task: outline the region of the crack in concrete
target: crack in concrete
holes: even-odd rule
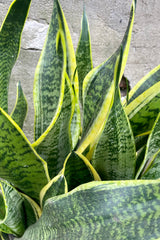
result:
[[[42,50],[43,49],[35,48],[27,48],[21,47],[22,50],[27,51],[36,51],[41,52]]]
[[[40,19],[28,17],[27,20],[35,21],[39,23],[49,25],[49,21],[48,23],[47,19],[43,18],[38,18]]]

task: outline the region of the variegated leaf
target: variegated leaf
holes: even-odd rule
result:
[[[68,192],[68,188],[66,180],[63,174],[60,174],[58,175],[51,180],[41,191],[40,196],[40,201],[42,208],[44,205],[46,200],[52,197],[60,195]]]
[[[83,155],[79,155],[75,152],[72,152],[67,158],[65,162],[62,170],[62,174],[64,175],[67,182],[68,190],[69,191],[84,183],[90,182],[95,180],[99,182],[100,178],[98,174],[90,163],[87,158],[86,159]]]
[[[8,93],[9,81],[11,73],[11,71],[15,63],[19,53],[21,36],[24,24],[27,17],[31,1],[32,0],[15,0],[11,4],[5,19],[2,25],[0,32],[0,86],[0,107],[4,109],[7,113],[8,109]]]
[[[149,136],[146,148],[146,150],[143,162],[142,163],[136,177],[138,178],[143,177],[141,178],[153,179],[160,178],[160,138],[160,114],[158,114],[158,116],[155,122],[152,130]]]
[[[16,236],[22,236],[27,227],[35,223],[38,219],[36,215],[35,211],[27,200],[14,188],[8,183],[2,180],[0,180],[0,231],[1,231],[8,234],[12,234]]]
[[[17,85],[17,97],[15,106],[11,114],[11,118],[18,124],[21,129],[23,128],[24,121],[26,117],[27,113],[27,101],[22,89],[21,86],[20,81]]]
[[[82,137],[77,151],[80,153],[83,153],[91,143],[97,139],[108,117],[111,107],[113,103],[113,98],[115,86],[114,77],[114,70],[117,59],[119,57],[121,50],[122,45],[124,51],[122,64],[120,76],[120,80],[123,73],[127,58],[129,49],[130,42],[135,10],[135,1],[133,1],[132,4],[129,22],[126,32],[121,45],[114,54],[106,61],[96,68],[89,72],[85,79],[83,83],[83,124]]]
[[[56,121],[54,117],[50,125],[41,137],[34,143],[32,145],[36,150],[41,157],[47,161],[49,173],[51,178],[54,178],[59,172],[63,167],[64,162],[67,156],[71,151],[72,147],[72,141],[70,133],[72,116],[73,116],[75,103],[75,98],[71,84],[69,78],[66,78],[65,86],[64,89],[65,89],[64,98],[60,111],[59,116],[58,114]]]
[[[0,178],[7,180],[13,184],[23,192],[27,194],[31,197],[39,201],[39,195],[40,191],[44,185],[46,185],[49,180],[48,170],[47,167],[47,163],[38,155],[29,142],[26,138],[24,134],[17,124],[12,120],[10,116],[1,109],[0,110],[0,168]]]
[[[81,33],[77,49],[76,54],[76,58],[78,74],[79,84],[79,89],[80,101],[82,105],[82,91],[83,81],[85,77],[88,73],[93,67],[92,58],[91,47],[90,34],[89,30],[89,26],[85,10],[85,6],[84,6],[82,22],[81,31]]]
[[[132,239],[141,240],[143,239],[148,240],[158,240],[160,236],[159,221],[160,223],[160,181],[158,180],[150,181],[134,180],[132,181],[94,182],[82,185],[67,194],[60,195],[60,196],[51,198],[46,201],[42,215],[38,222],[28,228],[23,236],[23,237],[18,240],[33,240],[38,239],[49,240],[53,239],[58,240],[62,239],[67,240],[79,239],[84,240],[101,240],[99,239],[116,240]]]
[[[121,103],[120,91],[118,86],[120,75],[122,60],[123,53],[121,53],[120,59],[118,59],[115,67],[114,76],[116,83],[114,102],[111,109],[108,119],[101,134],[99,139],[97,140],[97,144],[95,148],[91,162],[93,166],[100,175],[103,180],[108,180],[133,179],[135,172],[135,165],[136,155],[134,139],[133,135],[128,118],[127,117]]]

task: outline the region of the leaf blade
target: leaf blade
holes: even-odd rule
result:
[[[31,146],[31,145],[20,128],[18,126],[11,118],[10,116],[5,113],[1,108],[0,110],[0,125],[1,129],[0,134],[0,177],[5,179],[12,183],[27,194],[32,198],[34,198],[39,201],[39,193],[42,187],[48,182],[49,178],[47,166],[46,162],[41,158]],[[9,170],[12,169],[12,171]]]
[[[36,70],[35,74],[34,87],[34,95],[35,117],[35,140],[37,140],[46,130],[50,124],[53,118],[56,118],[59,113],[59,109],[60,109],[64,94],[64,83],[65,79],[64,75],[66,70],[66,49],[64,49],[64,44],[62,44],[62,39],[61,35],[62,24],[59,18],[57,2],[55,0],[54,4],[51,22],[50,23],[48,33]]]
[[[122,59],[123,53],[122,51],[119,60],[118,58],[116,63],[114,76],[116,84],[114,101],[108,118],[103,129],[101,134],[94,147],[93,157],[91,158],[91,162],[93,166],[97,171],[100,175],[103,180],[108,180],[133,179],[135,172],[135,167],[136,155],[134,139],[133,135],[128,118],[127,117],[121,103],[120,91],[118,86],[122,64]]]
[[[17,85],[17,97],[15,106],[10,116],[11,116],[12,119],[18,124],[21,129],[23,128],[24,121],[26,117],[27,113],[27,101],[22,89],[21,86],[20,81]]]
[[[120,76],[122,76],[127,58],[128,54],[133,24],[134,19],[135,7],[135,1],[133,0],[130,15],[128,26],[126,32],[122,41],[122,45],[118,48],[112,56],[103,63],[96,68],[89,72],[84,80],[83,85],[83,125],[82,136],[81,141],[78,147],[78,152],[81,153],[89,146],[92,141],[96,138],[94,137],[99,135],[104,124],[108,117],[111,107],[113,103],[113,96],[115,87],[114,76],[114,72],[116,61],[119,56],[121,51],[121,46],[123,49],[123,55],[122,68]]]
[[[45,205],[43,213],[41,218],[35,225],[28,228],[21,240],[34,239],[42,238],[46,240],[53,239],[90,239],[105,239],[106,237],[110,240],[115,239],[115,240],[130,239],[135,239],[139,240],[143,239],[147,240],[154,239],[156,240],[159,236],[160,232],[159,227],[160,213],[159,206],[160,198],[159,185],[160,185],[159,181],[137,181],[106,182],[94,182],[80,186],[66,195],[62,195],[48,200]],[[48,228],[48,222],[52,223]],[[50,214],[50,219],[47,218]]]
[[[82,105],[82,89],[83,81],[88,72],[93,68],[92,58],[91,45],[90,37],[89,26],[85,10],[85,6],[84,5],[82,21],[81,26],[81,32],[78,45],[76,52],[76,58],[78,74],[79,83],[79,87],[80,101]]]
[[[15,0],[11,4],[5,19],[2,25],[0,33],[0,53],[1,51],[0,60],[0,70],[1,74],[0,79],[0,85],[1,89],[0,94],[0,107],[4,109],[7,113],[8,109],[8,91],[9,81],[12,69],[19,54],[20,46],[21,36],[25,21],[27,17],[31,1],[32,0],[21,1],[23,0]]]
[[[0,182],[1,196],[3,199],[3,205],[1,201],[1,204],[0,209],[4,211],[4,215],[1,214],[0,225],[0,230],[5,233],[9,234],[13,234],[17,236],[22,236],[26,228],[30,225],[36,222],[37,219],[33,210],[33,209],[30,204],[26,202],[25,198],[14,188],[6,182],[2,180]],[[26,218],[30,217],[29,218],[29,219]]]

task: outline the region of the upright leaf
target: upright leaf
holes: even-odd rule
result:
[[[79,97],[79,85],[78,76],[76,68],[76,59],[75,55],[72,41],[70,33],[67,22],[64,15],[63,11],[60,5],[59,0],[54,1],[57,3],[58,9],[60,18],[62,22],[62,28],[64,33],[66,46],[67,56],[67,75],[68,75],[70,79],[74,90],[75,98],[75,107],[74,114],[72,120],[71,127],[72,147],[73,150],[77,144],[79,137],[81,129],[81,118],[80,114]]]
[[[160,223],[160,181],[143,181],[141,180],[137,181],[132,181],[99,182],[94,182],[82,185],[69,193],[56,197],[50,198],[46,203],[41,217],[37,223],[28,228],[20,240],[33,240],[37,239],[50,240],[52,239],[57,240],[61,239],[66,240],[78,239],[85,240],[101,240],[99,239],[116,240],[132,239],[141,240],[143,239],[148,240],[157,240],[160,236],[159,221]]]
[[[74,72],[76,68],[76,64],[72,41],[70,35],[68,27],[62,10],[58,0],[55,0],[51,22],[49,28],[48,34],[42,51],[40,59],[36,69],[34,87],[34,95],[35,117],[35,141],[46,131],[54,117],[55,122],[59,114],[63,99],[64,94],[64,90],[65,72],[67,71],[69,78],[73,81]],[[77,72],[74,78],[74,87],[78,102],[78,85]],[[61,39],[63,34],[63,40]]]
[[[60,195],[68,192],[68,188],[66,180],[64,175],[62,174],[60,174],[58,175],[51,180],[41,191],[40,196],[40,200],[41,206],[44,206],[46,200],[52,197]]]
[[[96,180],[100,180],[100,178],[99,176],[88,160],[83,155],[79,155],[75,152],[72,152],[67,158],[65,162],[62,170],[62,174],[64,175],[67,182],[68,187],[68,191],[70,191],[80,185],[84,183],[90,182]]]
[[[50,124],[53,118],[56,118],[59,113],[63,99],[64,93],[64,83],[65,79],[64,75],[66,70],[66,53],[63,51],[61,41],[62,40],[61,36],[60,31],[62,31],[62,23],[58,11],[58,5],[57,1],[54,1],[54,6],[53,10],[52,17],[49,28],[47,37],[37,66],[35,74],[34,89],[34,96],[35,118],[35,141],[43,134]]]
[[[114,102],[111,109],[110,114],[104,128],[93,154],[92,161],[93,166],[100,175],[103,180],[108,180],[133,179],[135,171],[135,164],[136,156],[134,140],[132,131],[127,117],[121,103],[120,92],[118,86],[121,68],[122,54],[119,60],[117,60],[114,77],[115,77],[116,83]]]
[[[0,33],[0,74],[0,90],[1,88],[0,95],[0,107],[4,109],[7,113],[8,109],[8,93],[9,81],[11,73],[11,71],[14,65],[19,53],[21,36],[24,24],[27,17],[31,1],[32,0],[14,0],[11,5],[9,9],[5,19],[2,25]]]
[[[91,47],[90,35],[89,31],[89,27],[87,18],[85,10],[85,8],[84,6],[83,14],[81,30],[81,33],[77,49],[76,54],[76,58],[78,74],[79,84],[79,89],[80,101],[82,105],[82,91],[83,81],[88,72],[93,68],[92,58]]]
[[[65,86],[63,86],[65,90],[64,97],[60,111],[59,115],[57,117],[56,122],[54,117],[50,125],[43,135],[32,145],[44,160],[47,162],[48,166],[49,173],[51,178],[54,178],[59,172],[63,167],[64,162],[67,155],[71,152],[72,146],[72,141],[70,133],[71,126],[71,122],[74,111],[75,98],[71,84],[70,80],[69,79],[66,74],[66,77]]]
[[[128,26],[121,45],[117,50],[109,59],[96,68],[89,72],[89,73],[84,80],[83,87],[83,125],[82,138],[78,150],[79,153],[83,153],[86,148],[99,136],[107,118],[109,114],[113,101],[113,97],[115,85],[114,78],[114,72],[116,61],[120,54],[121,50],[121,46],[124,50],[123,60],[122,65],[121,72],[120,76],[122,76],[126,62],[128,54],[130,42],[133,23],[134,19],[135,7],[135,1],[133,1],[132,4],[129,22]]]
[[[24,94],[22,89],[21,86],[20,81],[17,85],[17,97],[15,106],[11,114],[12,119],[18,124],[20,128],[23,128],[23,124],[27,113],[27,101]]]
[[[7,180],[13,184],[23,192],[27,193],[30,197],[39,201],[39,195],[40,191],[44,185],[46,185],[49,179],[47,166],[46,162],[42,159],[40,157],[32,147],[22,131],[18,126],[11,118],[10,116],[5,113],[1,108],[0,111],[0,130],[1,128],[0,135],[0,178]]]

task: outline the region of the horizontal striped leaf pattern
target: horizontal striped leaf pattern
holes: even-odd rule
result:
[[[24,121],[26,117],[27,113],[27,101],[22,89],[20,82],[17,85],[17,97],[15,106],[11,114],[11,118],[18,124],[20,128],[23,128]]]
[[[137,177],[138,179],[141,175],[143,179],[143,174],[145,176],[144,178],[155,179],[160,177],[160,166],[159,168],[160,160],[160,153],[159,155],[160,149],[160,114],[158,114],[158,116],[155,122],[152,130],[148,139],[146,150],[145,154],[144,159],[138,173],[137,172]],[[151,173],[152,171],[152,175]]]
[[[64,162],[67,156],[71,151],[72,147],[72,141],[70,133],[71,126],[71,122],[74,110],[75,98],[71,84],[69,78],[66,78],[65,86],[64,101],[63,101],[59,116],[58,117],[55,122],[53,121],[50,125],[46,132],[34,143],[32,145],[40,155],[47,163],[50,176],[51,179],[55,177],[63,167]]]
[[[118,87],[122,61],[122,53],[121,56],[117,61],[114,75],[116,83],[114,102],[111,109],[108,119],[105,125],[101,135],[97,142],[98,142],[95,148],[91,162],[93,166],[99,174],[103,180],[108,180],[133,179],[135,172],[135,165],[136,155],[134,139],[132,131],[130,125],[129,121],[122,106],[120,96],[120,91]]]
[[[8,109],[8,93],[9,81],[11,73],[11,71],[14,65],[19,53],[21,36],[25,21],[27,17],[31,1],[32,0],[14,0],[9,9],[0,31],[0,53],[1,51],[0,58],[0,90],[1,88],[0,95],[0,107],[4,109],[7,113]]]
[[[91,144],[101,131],[110,111],[111,107],[113,103],[113,97],[115,85],[114,80],[113,82],[114,76],[114,70],[117,59],[119,57],[121,50],[121,46],[124,50],[123,60],[122,65],[120,76],[122,76],[128,54],[130,42],[135,10],[135,1],[133,1],[131,10],[129,23],[121,45],[111,57],[104,62],[96,68],[89,72],[84,80],[83,85],[83,124],[82,137],[80,145],[77,152],[83,153],[86,148]]]
[[[16,187],[38,201],[39,201],[39,195],[40,191],[44,185],[46,185],[49,179],[47,167],[47,163],[42,159],[40,157],[32,147],[22,131],[10,117],[10,116],[5,113],[1,108],[0,110],[0,130],[1,128],[0,135],[0,177],[12,183]]]
[[[98,240],[102,239],[113,240],[131,239],[142,240],[142,239],[149,240],[159,239],[160,235],[159,223],[160,219],[160,210],[159,206],[160,202],[160,184],[159,180],[149,181],[135,180],[133,181],[98,182],[94,182],[82,185],[67,194],[56,197],[50,198],[45,204],[42,216],[37,223],[29,227],[26,231],[21,240],[36,239],[50,240],[52,239],[56,240],[61,239],[66,240],[79,239]]]
[[[64,94],[64,81],[65,77],[64,76],[66,69],[66,54],[64,48],[65,43],[62,44],[62,33],[62,21],[59,15],[59,5],[57,0],[54,1],[54,5],[52,17],[49,28],[48,33],[36,70],[35,74],[34,87],[34,96],[35,118],[35,140],[37,140],[46,130],[54,117],[56,118],[59,113],[59,109],[61,106]]]
[[[143,93],[133,100],[130,104],[125,107],[125,111],[129,118],[132,128],[134,135],[137,136],[145,133],[151,130],[155,121],[160,110],[160,82],[158,82],[155,84]]]
[[[158,82],[159,82],[160,76],[160,65],[158,66],[151,71],[137,83],[129,93],[129,100],[127,104],[129,104],[140,95],[142,94],[148,89]]]
[[[91,44],[89,28],[89,26],[85,10],[85,6],[84,5],[83,14],[83,15],[81,27],[81,33],[78,45],[76,52],[76,59],[78,75],[79,83],[79,87],[80,101],[82,105],[82,91],[83,81],[85,77],[88,73],[93,67],[92,59]]]
[[[90,182],[96,180],[101,180],[99,176],[88,160],[88,159],[83,156],[84,155],[79,155],[75,152],[72,152],[67,158],[64,164],[62,171],[62,173],[65,177],[67,183],[68,189],[68,191],[70,191],[80,185],[84,183]]]
[[[68,188],[66,180],[64,175],[62,174],[60,174],[58,175],[51,180],[41,191],[40,196],[40,200],[41,206],[44,206],[46,200],[52,197],[60,195],[65,193],[68,192]]]
[[[0,231],[2,231],[9,234],[13,234],[17,236],[22,236],[26,228],[36,222],[37,218],[32,207],[26,199],[14,188],[6,182],[1,180],[0,183]]]

